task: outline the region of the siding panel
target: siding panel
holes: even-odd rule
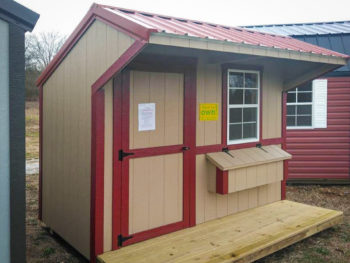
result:
[[[208,190],[209,185],[215,185],[216,169],[206,158],[205,154],[196,155],[196,222],[197,224],[221,217],[241,211],[276,201],[280,200],[281,196],[281,182],[275,182],[271,183],[267,181],[267,184],[243,191],[247,184],[247,170],[250,168],[244,168],[236,170],[234,172],[236,187],[237,192],[231,193],[226,195],[222,195],[210,192]],[[257,177],[266,176],[267,169],[260,169],[270,164],[258,166],[254,169]],[[274,178],[278,176],[282,180],[283,171],[282,166],[280,166],[273,171],[272,171]]]
[[[91,147],[91,86],[120,55],[133,43],[133,39],[99,21],[95,21],[89,28],[51,76],[44,84],[43,89],[43,187],[42,191],[43,219],[44,223],[55,231],[86,257],[89,258],[90,228],[90,184],[91,178],[90,169]],[[110,45],[115,45],[121,47],[109,49]]]
[[[319,129],[287,130],[287,151],[293,155],[293,159],[289,161],[288,170],[288,179],[349,179],[350,151],[350,77],[334,78],[328,78],[328,101],[327,128],[323,129]]]

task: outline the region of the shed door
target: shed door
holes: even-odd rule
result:
[[[184,195],[188,188],[186,184],[188,176],[184,172],[184,164],[187,148],[184,142],[184,89],[184,74],[180,73],[160,72],[128,71],[123,73],[121,91],[115,90],[115,96],[121,95],[121,101],[117,99],[114,103],[121,103],[121,131],[120,142],[121,149],[118,150],[118,162],[121,166],[121,222],[120,236],[118,234],[118,246],[123,246],[163,234],[184,228],[188,223],[188,212],[183,209],[187,206]],[[114,89],[119,89],[117,84]]]

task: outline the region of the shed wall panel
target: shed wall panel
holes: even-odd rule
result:
[[[278,70],[275,65],[275,67],[268,67],[263,71],[262,92],[263,97],[262,100],[262,139],[279,138],[282,136],[282,92],[283,84],[282,77],[277,74]]]
[[[221,118],[222,114],[222,74],[221,65],[215,64],[207,64],[199,61],[197,71],[197,88],[196,141],[196,145],[201,146],[221,144],[222,124]],[[262,139],[279,138],[282,136],[282,98],[283,80],[279,70],[278,65],[266,65],[262,64],[264,68],[262,75],[262,83],[261,87],[262,95]],[[219,117],[217,121],[199,121],[199,107],[200,103],[219,103]],[[246,65],[246,63],[242,63],[242,65]]]
[[[196,120],[197,124],[196,137],[196,145],[200,146],[217,144],[221,144],[221,125],[222,127],[221,117],[222,85],[222,80],[221,65],[214,65],[199,63],[197,70],[197,109]],[[199,108],[201,103],[219,103],[219,116],[218,120],[214,121],[199,121]]]
[[[85,256],[89,258],[90,228],[90,179],[91,137],[91,86],[106,70],[135,40],[103,23],[96,20],[89,28],[43,86],[43,157],[42,161],[43,167],[42,195],[43,221]]]
[[[144,148],[182,144],[183,142],[183,111],[184,105],[183,74],[175,73],[163,73],[139,71],[132,71],[130,75],[130,130],[129,128],[130,140],[129,145],[130,149]],[[156,108],[155,119],[155,130],[149,131],[139,131],[138,122],[138,106],[143,103],[155,103]]]
[[[129,234],[131,234],[155,228],[177,222],[182,221],[183,217],[183,153],[165,155],[131,159],[129,169]]]
[[[242,211],[248,209],[277,201],[281,199],[281,185],[280,181],[267,184],[247,190],[244,190],[225,195],[216,194],[208,191],[208,186],[214,183],[216,171],[216,167],[209,162],[204,154],[196,155],[196,222],[197,224]],[[273,171],[273,175],[280,178],[284,171],[278,165],[272,169],[279,169]],[[257,177],[260,176],[260,168],[265,166],[256,166],[256,173]],[[239,169],[246,175],[249,168],[242,168],[244,169]],[[263,175],[266,176],[266,171],[262,170]],[[245,178],[244,182],[246,184],[246,176]]]
[[[287,151],[294,156],[288,163],[288,179],[294,180],[307,179],[350,179],[350,126],[349,117],[350,101],[347,97],[350,91],[350,77],[333,77],[328,79],[328,88],[327,101],[328,105],[327,112],[327,128],[321,129],[308,129],[296,130],[288,129],[286,138],[287,146]]]

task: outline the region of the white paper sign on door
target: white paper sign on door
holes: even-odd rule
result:
[[[138,130],[141,131],[146,131],[155,130],[155,103],[141,103],[143,104],[138,104]]]

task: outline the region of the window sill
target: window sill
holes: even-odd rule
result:
[[[301,126],[297,127],[286,127],[287,130],[307,130],[316,129],[312,126]]]
[[[238,140],[236,141],[227,141],[227,145],[234,145],[248,143],[257,142],[258,144],[259,140],[260,139],[255,138],[253,139]]]

